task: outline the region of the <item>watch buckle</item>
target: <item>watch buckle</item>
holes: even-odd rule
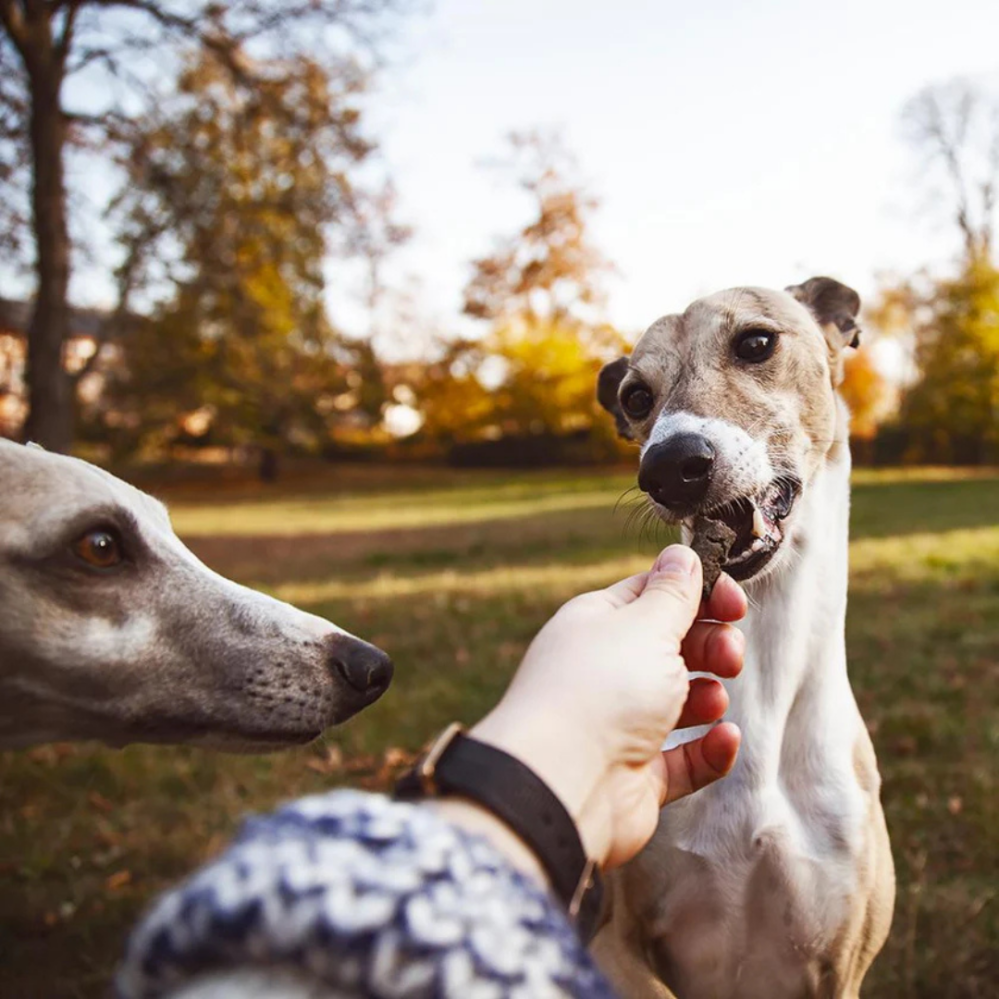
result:
[[[587,894],[595,885],[594,874],[597,868],[596,862],[588,858],[568,907],[568,915],[571,920],[576,920],[581,910],[583,901]]]
[[[443,755],[454,740],[463,730],[463,725],[458,722],[452,722],[436,739],[416,767],[416,775],[424,792],[428,796],[433,796],[437,794],[437,787],[435,781],[435,773],[437,765]]]

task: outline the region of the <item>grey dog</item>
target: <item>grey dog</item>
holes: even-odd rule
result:
[[[325,620],[226,579],[203,565],[174,534],[166,508],[158,500],[87,462],[0,439],[0,748],[16,748],[53,740],[96,739],[115,746],[133,742],[192,743],[245,752],[308,741],[372,703],[387,689],[393,669],[387,655]]]

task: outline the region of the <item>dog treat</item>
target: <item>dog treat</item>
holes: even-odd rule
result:
[[[691,546],[701,559],[703,571],[703,600],[708,600],[736,539],[736,532],[724,522],[699,516],[695,520]]]

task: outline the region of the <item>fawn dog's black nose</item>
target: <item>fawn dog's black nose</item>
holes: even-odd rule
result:
[[[388,687],[393,675],[394,667],[388,655],[374,646],[355,638],[347,636],[338,636],[331,651],[330,665],[335,672],[354,690],[372,700],[384,692]]]
[[[705,436],[694,433],[680,433],[650,447],[645,453],[641,461],[638,481],[639,487],[658,503],[674,511],[692,510],[702,503],[709,488],[714,467],[715,450]]]

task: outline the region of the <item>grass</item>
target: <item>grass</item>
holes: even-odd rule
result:
[[[332,619],[391,650],[399,668],[393,690],[373,708],[313,746],[268,757],[230,757],[192,750],[134,747],[124,751],[58,746],[0,756],[0,995],[86,998],[102,995],[127,930],[148,898],[222,846],[241,815],[296,795],[348,783],[383,787],[400,760],[453,717],[472,720],[494,702],[534,632],[564,598],[646,566],[658,543],[629,525],[627,504],[612,514],[617,499],[634,481],[627,473],[473,474],[365,469],[287,484],[278,491],[228,481],[216,489],[178,485],[169,496],[177,528],[213,567]],[[878,748],[899,884],[893,934],[867,981],[865,996],[881,999],[977,999],[995,995],[999,969],[999,473],[964,475],[942,469],[858,474],[854,491],[849,652],[855,689]]]

